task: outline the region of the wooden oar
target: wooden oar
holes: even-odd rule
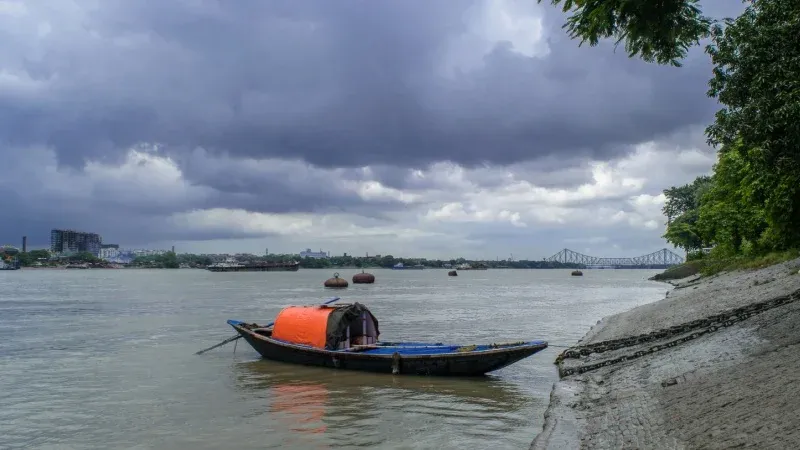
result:
[[[199,355],[216,348],[221,346],[238,339],[242,337],[242,336],[238,334],[221,342],[213,346],[199,351],[194,354]]]
[[[199,351],[194,354],[199,355],[216,348],[238,339],[242,337],[239,333],[238,335],[233,336],[213,346]],[[330,304],[340,300],[340,297],[333,297],[328,300],[322,304],[322,306]],[[268,328],[274,325],[275,323],[274,321],[261,328]]]

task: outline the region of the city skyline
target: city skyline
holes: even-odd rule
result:
[[[96,233],[67,229],[51,229],[51,243],[49,249],[53,254],[68,254],[86,251],[79,248],[66,251],[55,251],[54,235],[58,232],[67,232],[82,235],[95,236],[99,239],[98,250],[95,256],[114,262],[129,262],[137,256],[159,255],[170,251],[183,254],[216,255],[243,255],[264,256],[253,250],[233,252],[220,251],[214,252],[194,252],[190,251],[176,252],[174,244],[169,250],[161,248],[140,248],[120,246],[119,244],[102,244],[102,237]],[[385,256],[390,256],[402,258],[419,258],[435,260],[454,260],[458,259],[479,260],[520,261],[518,260],[538,261],[549,257],[514,257],[513,253],[503,257],[498,255],[493,258],[479,257],[466,257],[462,255],[445,257],[429,257],[417,255],[408,255],[387,253],[383,254],[373,252],[371,257],[378,258]],[[338,254],[333,254],[329,251],[322,250],[314,251],[309,247],[298,251],[285,251],[271,252],[266,247],[263,253],[267,255],[295,255],[302,259],[306,257],[315,258],[348,257],[360,258],[362,257],[369,258],[370,254],[366,252],[362,255],[345,252]],[[23,250],[27,243],[27,236],[22,236]],[[626,256],[616,255],[609,258],[619,257],[626,258],[636,257],[631,255]],[[591,255],[597,257],[604,258],[603,256]]]
[[[327,4],[230,2],[223,5],[78,2],[66,3],[17,2],[18,7],[0,10],[0,26],[9,33],[0,68],[7,75],[0,87],[0,132],[5,173],[0,182],[0,210],[10,213],[0,230],[0,242],[15,242],[27,234],[30,248],[47,245],[42,240],[54,226],[91,230],[127,247],[170,248],[196,253],[325,248],[335,254],[393,253],[445,259],[456,255],[487,260],[513,253],[522,257],[546,257],[565,247],[597,256],[636,256],[664,248],[663,190],[709,173],[717,158],[702,134],[719,105],[705,96],[712,66],[701,45],[691,49],[680,68],[647,63],[615,49],[612,41],[601,41],[597,47],[578,46],[561,27],[566,15],[550,5],[510,0],[458,0],[428,4],[391,0],[359,4],[358,8],[331,7]],[[714,18],[739,14],[745,5],[718,0],[704,3],[704,11]]]

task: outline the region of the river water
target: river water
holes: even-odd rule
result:
[[[460,272],[458,277],[448,277],[445,270],[399,271],[373,269],[377,283],[335,291],[321,287],[330,271],[301,270],[295,273],[213,273],[202,270],[26,270],[0,272],[0,448],[105,449],[248,449],[281,448],[526,449],[540,430],[552,383],[558,378],[553,360],[563,345],[572,344],[602,317],[662,298],[666,286],[645,280],[656,270],[586,270],[583,277],[571,277],[567,270],[496,270]],[[366,304],[380,321],[381,339],[446,342],[459,344],[545,339],[552,347],[525,360],[479,379],[461,379],[383,375],[304,367],[265,361],[243,341],[219,348],[198,356],[193,353],[235,334],[225,321],[230,318],[268,324],[284,305],[318,303],[333,295]],[[341,276],[349,279],[357,270],[341,269]]]

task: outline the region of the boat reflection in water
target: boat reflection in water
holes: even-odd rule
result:
[[[302,366],[266,360],[236,363],[234,371],[243,406],[264,421],[272,440],[280,435],[281,444],[287,448],[328,448],[328,442],[336,447],[377,446],[386,444],[430,447],[473,448],[480,441],[499,444],[526,442],[541,424],[532,423],[530,415],[535,400],[514,385],[492,376],[465,378],[431,377],[409,377]],[[442,431],[452,429],[451,434]]]
[[[272,395],[269,411],[286,420],[287,428],[299,433],[321,433],[326,431],[327,427],[323,420],[325,413],[325,406],[328,400],[329,392],[324,384],[279,384],[269,388]]]

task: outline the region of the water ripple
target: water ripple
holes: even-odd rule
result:
[[[21,270],[0,278],[0,448],[157,448],[161,449],[272,448],[436,448],[483,449],[526,448],[541,426],[541,418],[556,374],[551,362],[557,350],[551,348],[489,376],[475,379],[408,377],[327,370],[262,361],[246,343],[239,343],[233,355],[231,345],[196,357],[193,352],[233,335],[225,320],[231,318],[269,322],[284,305],[315,303],[334,294],[319,287],[329,273],[309,270],[286,274],[214,274],[200,270],[157,271],[140,270],[74,271]],[[378,317],[383,338],[389,340],[426,340],[463,343],[543,338],[552,342],[573,342],[602,316],[659,298],[664,286],[646,281],[649,271],[589,271],[578,281],[565,271],[492,271],[461,274],[450,280],[443,271],[374,271],[378,283],[335,293],[348,300],[366,303]]]

